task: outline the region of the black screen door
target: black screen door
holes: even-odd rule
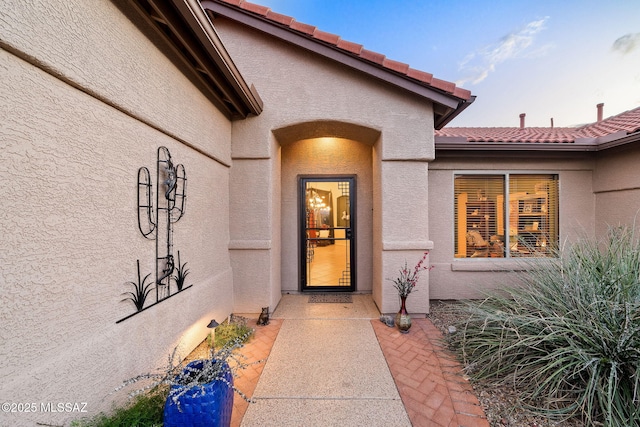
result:
[[[350,292],[355,291],[355,177],[338,177],[316,176],[314,177],[301,177],[299,186],[300,252],[301,291],[339,291]]]

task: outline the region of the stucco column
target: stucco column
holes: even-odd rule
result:
[[[280,241],[279,237],[280,215],[280,169],[279,146],[268,131],[250,126],[243,122],[235,122],[232,141],[233,151],[230,184],[230,234],[229,251],[233,273],[234,313],[259,313],[262,307],[269,307],[273,310],[281,298],[280,287]]]
[[[380,194],[379,198],[381,234],[380,255],[380,291],[377,302],[381,311],[385,313],[397,312],[399,308],[399,296],[390,279],[398,277],[400,268],[407,262],[409,268],[413,269],[425,251],[432,248],[433,244],[428,238],[428,162],[424,160],[383,160],[380,165]],[[414,293],[409,296],[407,309],[412,314],[426,314],[429,309],[429,300],[428,271],[424,271]],[[427,256],[427,266],[429,261]]]

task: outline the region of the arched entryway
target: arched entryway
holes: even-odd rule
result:
[[[275,130],[274,135],[280,144],[281,172],[281,239],[282,257],[281,268],[283,292],[295,292],[311,290],[344,290],[368,293],[372,291],[373,229],[373,171],[374,147],[380,136],[379,131],[353,124],[334,121],[318,121],[298,124]],[[305,225],[305,211],[302,207],[306,202],[306,191],[301,190],[301,181],[310,178],[307,182],[316,183],[310,187],[325,195],[331,194],[332,214],[326,218],[327,228],[334,228],[334,233],[347,233],[344,221],[338,227],[338,218],[343,219],[337,212],[338,197],[342,197],[341,202],[345,201],[342,193],[332,190],[331,184],[351,180],[357,199],[357,208],[353,212],[353,242],[358,251],[349,252],[350,271],[349,275],[353,274],[354,282],[346,288],[340,288],[340,283],[318,283],[318,287],[314,289],[310,270],[304,270],[309,255],[304,238],[307,232]],[[323,225],[321,215],[320,222],[312,224],[312,234],[319,237]],[[325,246],[314,250],[327,249],[327,253],[336,247]],[[344,243],[349,245],[346,234],[341,234]],[[344,251],[339,256],[347,256]]]

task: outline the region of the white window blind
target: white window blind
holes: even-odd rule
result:
[[[509,175],[509,251],[512,256],[547,256],[551,254],[557,249],[558,239],[558,182],[557,175],[514,175]]]
[[[455,257],[464,258],[542,256],[552,255],[558,244],[558,176],[550,174],[467,174],[454,176],[455,218]]]
[[[504,175],[460,175],[455,177],[455,196],[456,202],[455,213],[456,257],[464,258],[473,257],[504,257],[503,249],[498,243],[498,235],[504,233],[504,205],[505,179]]]

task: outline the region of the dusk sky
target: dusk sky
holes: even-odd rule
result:
[[[605,118],[640,106],[640,0],[534,0],[530,1],[508,0],[477,1],[356,0],[253,0],[253,2],[340,36],[346,40],[362,44],[367,49],[382,53],[391,59],[407,63],[413,68],[431,73],[438,78],[452,82],[471,91],[478,99],[448,126],[519,126],[519,113],[526,113],[526,126],[549,126],[552,117],[556,127],[573,126],[596,121],[596,104],[603,102]]]

